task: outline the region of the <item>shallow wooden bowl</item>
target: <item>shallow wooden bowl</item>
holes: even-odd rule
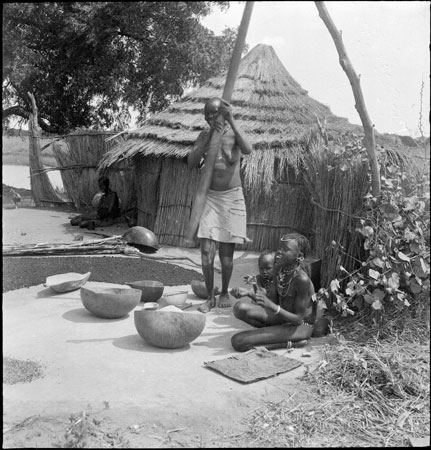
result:
[[[154,302],[158,300],[162,296],[164,289],[163,283],[157,281],[149,280],[139,280],[141,281],[136,281],[125,283],[135,289],[141,290],[141,302]]]
[[[92,272],[88,272],[83,274],[71,272],[72,273],[59,274],[47,277],[44,286],[50,288],[56,292],[59,293],[69,292],[78,289],[84,285],[88,280]]]
[[[113,287],[107,286],[108,282],[103,285],[95,285],[82,287],[80,293],[83,306],[91,313],[98,317],[108,319],[114,319],[124,317],[139,304],[141,296],[141,291],[127,286],[112,285]]]
[[[134,318],[135,326],[139,334],[147,343],[156,347],[167,349],[172,349],[184,347],[197,338],[202,332],[205,326],[206,318],[205,314],[198,312],[184,312],[164,311],[161,309],[156,311],[136,310],[134,313]]]

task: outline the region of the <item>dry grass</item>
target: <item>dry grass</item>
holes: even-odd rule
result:
[[[315,369],[305,374],[292,396],[277,403],[270,403],[263,405],[255,411],[250,422],[249,431],[242,439],[241,444],[250,447],[400,447],[409,445],[409,439],[430,436],[430,376],[429,329],[424,321],[416,320],[401,333],[395,334],[380,342],[355,323],[350,323],[347,336],[350,339],[360,338],[359,342],[353,340],[347,341],[339,334],[339,345],[325,347],[320,362]]]

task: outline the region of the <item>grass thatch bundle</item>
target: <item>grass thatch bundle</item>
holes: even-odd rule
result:
[[[307,141],[310,127],[315,123],[316,116],[326,118],[328,132],[335,136],[349,132],[357,131],[361,128],[351,124],[345,119],[333,115],[328,107],[311,98],[307,94],[286,70],[272,47],[260,44],[255,47],[241,60],[231,102],[237,123],[243,129],[254,148],[268,151],[273,148],[286,149]],[[186,95],[163,111],[149,118],[142,127],[128,132],[126,142],[113,150],[102,162],[102,166],[109,166],[123,159],[131,158],[136,155],[147,156],[151,155],[184,157],[189,153],[200,131],[207,127],[203,113],[204,104],[210,97],[221,97],[225,82],[226,72],[219,76],[208,80],[204,85]],[[288,159],[290,151],[286,151],[284,156]]]

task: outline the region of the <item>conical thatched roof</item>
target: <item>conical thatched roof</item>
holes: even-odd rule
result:
[[[316,126],[316,116],[321,120],[326,118],[326,129],[329,136],[335,136],[349,132],[358,132],[362,128],[351,124],[345,119],[333,115],[329,108],[308,96],[307,92],[297,83],[284,67],[271,46],[258,44],[241,61],[231,102],[236,121],[246,134],[255,150],[273,149],[278,156],[293,157],[294,149],[301,146],[308,141],[311,128]],[[128,132],[127,139],[107,154],[101,163],[101,167],[107,167],[121,160],[133,157],[139,154],[145,156],[169,156],[183,158],[189,153],[200,131],[207,127],[203,114],[204,103],[211,97],[221,97],[226,79],[226,72],[219,76],[208,80],[203,86],[186,95],[164,111],[153,116],[141,128]]]

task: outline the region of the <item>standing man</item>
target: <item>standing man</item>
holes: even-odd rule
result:
[[[216,305],[214,290],[214,260],[218,242],[220,260],[222,272],[222,287],[217,307],[224,308],[231,306],[230,296],[228,290],[233,267],[233,256],[236,243],[242,243],[250,241],[246,235],[246,210],[240,175],[240,166],[241,154],[246,155],[251,153],[252,147],[236,124],[232,112],[230,104],[225,100],[218,98],[212,98],[206,102],[204,110],[205,118],[211,129],[202,131],[199,135],[192,151],[188,156],[188,165],[190,169],[198,165],[202,159],[204,164],[214,130],[220,131],[222,135],[219,149],[206,201],[197,233],[201,246],[202,270],[209,297],[204,305],[198,309],[202,312],[207,312]],[[222,115],[230,128],[226,124],[223,130]]]

